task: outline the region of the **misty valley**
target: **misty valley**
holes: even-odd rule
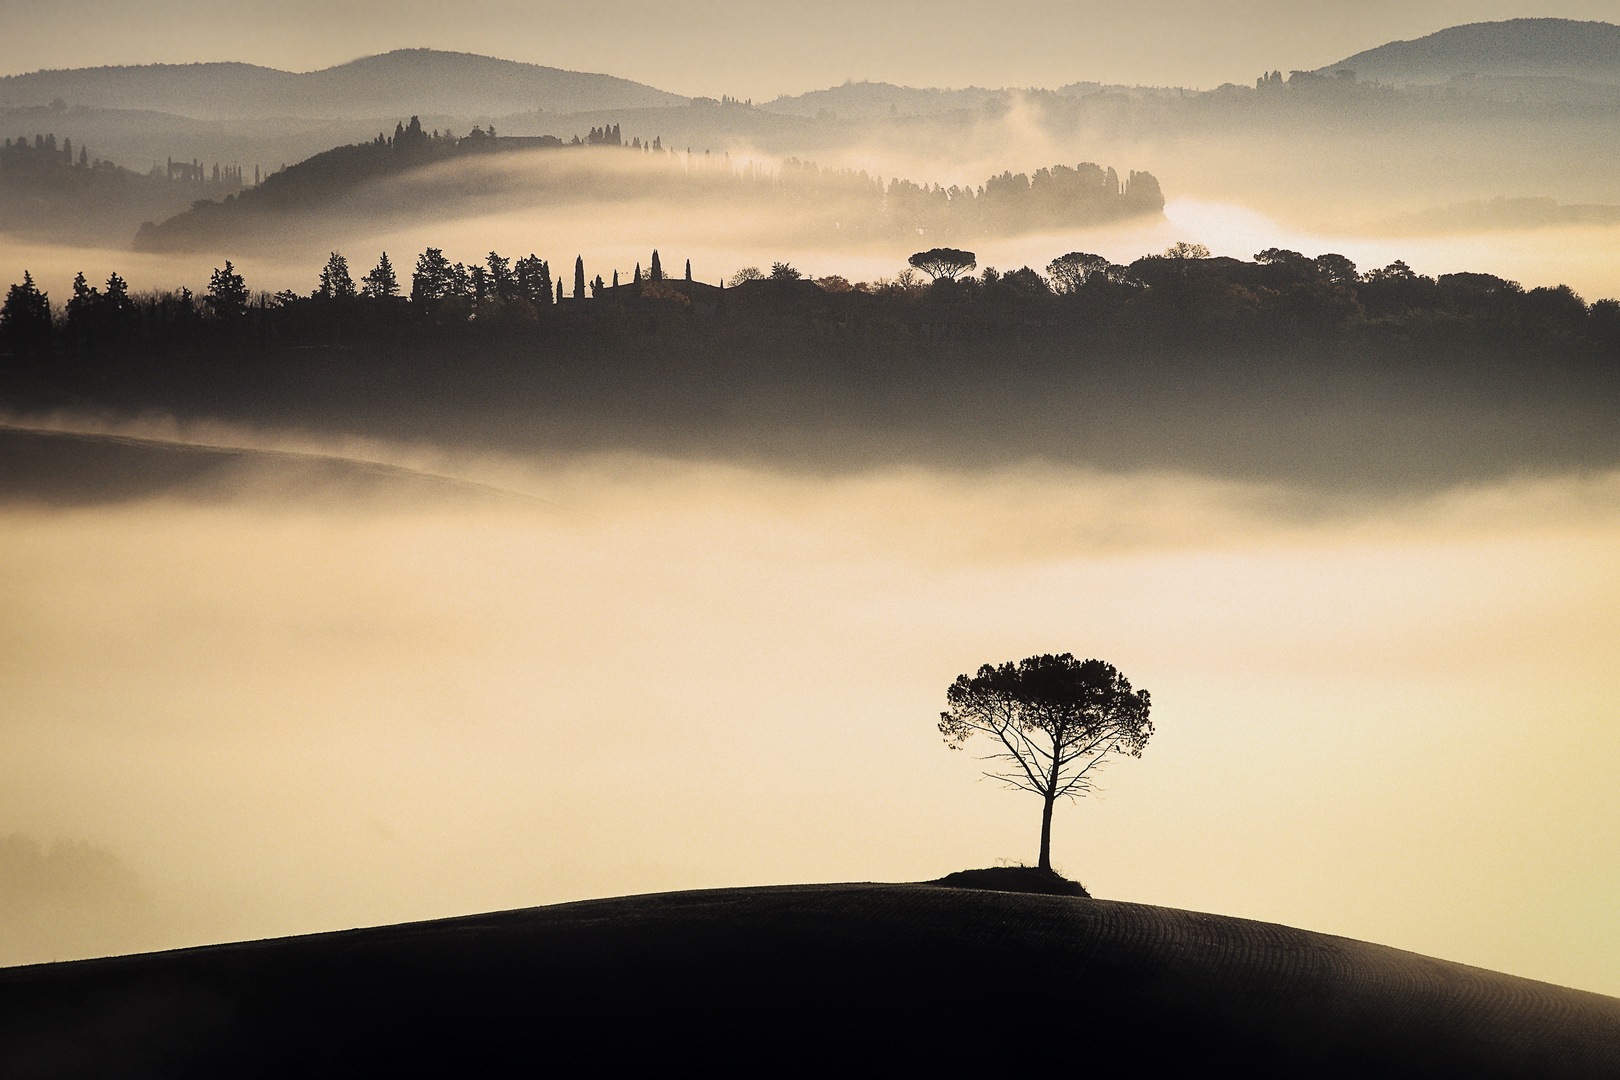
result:
[[[1389,11],[1261,10],[1044,5],[1007,44],[1008,12],[894,5],[738,10],[392,6],[386,15],[272,0],[253,14],[148,12],[163,47],[109,6],[76,28],[66,67],[48,6],[7,16],[33,44],[0,46],[0,1064],[3,1075],[641,1075],[686,1064],[821,1076],[861,1063],[898,1075],[1605,1077],[1620,1069],[1619,1005],[1620,397],[1620,26],[1547,17],[1457,25]],[[1052,1040],[958,1015],[1014,984],[1031,1010],[1080,1019]],[[1151,24],[1154,52],[1109,67],[1095,50]],[[1059,38],[1062,66],[1031,66]]]
[[[875,464],[1002,465],[1029,458],[1111,469],[1161,469],[1348,489],[1421,490],[1535,470],[1614,467],[1620,440],[1612,420],[1620,387],[1620,301],[1585,302],[1566,287],[1527,289],[1491,274],[1418,275],[1400,261],[1362,274],[1346,257],[1269,249],[1244,262],[1184,244],[1124,265],[1080,251],[1055,257],[1045,268],[974,272],[973,252],[943,248],[914,254],[915,269],[871,284],[832,275],[810,281],[788,263],[739,271],[728,286],[665,273],[657,250],[625,280],[606,281],[577,256],[569,289],[547,259],[490,255],[470,268],[429,247],[407,279],[384,254],[358,285],[345,257],[332,252],[311,295],[254,293],[228,261],[201,297],[185,290],[133,294],[115,273],[102,289],[78,276],[60,322],[31,278],[10,286],[0,330],[12,352],[5,379],[12,408],[36,414],[92,408],[109,418],[151,415],[500,448],[514,453],[632,451],[720,457],[836,472]]]

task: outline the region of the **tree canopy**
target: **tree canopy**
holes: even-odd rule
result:
[[[910,266],[930,275],[933,280],[953,280],[959,275],[976,267],[976,255],[972,252],[949,248],[936,248],[914,254],[907,260]]]
[[[383,251],[376,267],[364,276],[363,294],[370,297],[386,299],[397,296],[400,292],[396,274],[385,250]]]
[[[987,735],[1000,746],[986,758],[1002,766],[985,774],[1043,798],[1039,867],[1050,871],[1051,817],[1057,798],[1081,796],[1091,789],[1095,769],[1112,753],[1139,757],[1153,731],[1148,691],[1133,691],[1129,681],[1109,663],[1094,659],[1080,660],[1068,653],[1038,655],[1016,662],[981,666],[975,676],[962,675],[946,690],[950,709],[942,713],[939,728],[949,748],[958,750],[975,732]]]
[[[29,272],[25,271],[23,283],[11,285],[0,312],[0,341],[21,348],[48,345],[51,331],[51,311],[47,295],[37,288]]]
[[[209,287],[204,300],[218,318],[227,320],[239,317],[247,311],[250,294],[241,275],[236,272],[231,261],[227,260],[222,269],[216,268],[211,275]]]
[[[317,295],[323,299],[349,300],[356,296],[356,288],[345,257],[340,253],[332,252],[320,275],[320,284]]]
[[[1064,294],[1070,294],[1081,288],[1095,276],[1106,276],[1112,264],[1104,256],[1080,252],[1069,252],[1055,259],[1047,267],[1047,272],[1052,281],[1054,291]]]

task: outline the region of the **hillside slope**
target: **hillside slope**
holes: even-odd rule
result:
[[[1360,79],[1397,84],[1438,84],[1460,76],[1562,78],[1604,83],[1620,82],[1620,25],[1551,18],[1527,18],[1454,26],[1412,41],[1396,41],[1358,53],[1320,70],[1352,69]]]
[[[474,482],[373,461],[330,454],[200,444],[149,438],[23,428],[0,422],[0,504],[65,507],[106,505],[157,498],[213,503],[256,498],[295,497],[307,505],[311,499],[351,505],[354,499],[405,499],[425,497],[531,502],[530,497]]]
[[[913,885],[819,885],[657,894],[295,938],[0,971],[0,1072],[13,1077],[112,1075],[623,1075],[686,1060],[725,1075],[966,1074],[1045,1070],[1092,1077],[1158,1076],[1599,1077],[1620,1073],[1620,1001],[1355,941],[1245,920],[1115,902]]]
[[[328,118],[427,115],[490,115],[539,109],[554,112],[686,105],[683,97],[614,76],[577,72],[471,54],[425,49],[402,49],[317,71],[297,73],[239,63],[167,64],[39,71],[0,78],[0,106],[40,106],[59,98],[68,106],[156,110],[195,118],[252,117],[295,117]]]

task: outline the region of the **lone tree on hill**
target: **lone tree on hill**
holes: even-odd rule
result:
[[[1093,771],[1110,754],[1140,755],[1154,728],[1149,718],[1150,699],[1147,690],[1133,691],[1128,680],[1110,664],[1094,659],[1080,661],[1067,654],[1036,656],[998,666],[982,665],[975,676],[962,675],[946,690],[950,709],[942,713],[939,728],[949,748],[958,750],[975,731],[993,737],[1002,747],[985,759],[1004,763],[1002,770],[985,774],[1044,799],[1038,868],[1050,871],[1051,818],[1058,797],[1078,797],[1091,789]]]
[[[937,248],[914,254],[907,260],[910,266],[930,275],[932,280],[955,280],[959,275],[976,267],[976,255],[972,252],[946,248]]]

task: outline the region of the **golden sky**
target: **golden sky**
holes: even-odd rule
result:
[[[1012,0],[993,4],[975,0],[823,0],[813,3],[749,0],[701,0],[685,4],[638,0],[609,4],[465,0],[455,3],[421,0],[182,0],[137,4],[108,0],[0,1],[0,75],[54,67],[234,60],[293,70],[315,69],[396,48],[427,47],[472,52],[569,69],[610,73],[683,94],[765,99],[862,79],[925,86],[1056,86],[1084,80],[1208,88],[1226,82],[1250,83],[1261,70],[1319,67],[1392,40],[1414,38],[1460,23],[1538,16],[1614,21],[1620,12],[1613,0],[1374,0],[1353,3],[1286,0]]]
[[[1620,477],[1613,473],[1522,476],[1419,496],[1353,500],[1187,475],[1108,474],[1029,463],[977,474],[917,466],[827,479],[708,461],[624,456],[462,461],[428,447],[321,445],[276,432],[210,431],[208,441],[330,450],[443,469],[547,501],[358,501],[253,486],[236,502],[144,501],[103,508],[0,509],[0,871],[57,866],[11,884],[0,963],[371,924],[638,891],[825,880],[915,880],[1035,854],[1039,804],[979,780],[971,755],[946,752],[933,726],[950,680],[980,664],[1063,650],[1110,661],[1152,694],[1158,731],[1143,757],[1107,770],[1102,796],[1059,809],[1053,860],[1100,896],[1272,920],[1620,995],[1620,640]],[[1208,87],[1274,68],[1308,68],[1458,23],[1527,15],[1616,20],[1620,2],[1479,2],[793,3],[170,3],[0,1],[0,73],[101,64],[238,60],[303,71],[398,47],[432,46],[628,77],[679,93],[768,98],[863,78],[921,85],[1053,86],[1083,79]],[[1346,232],[1317,188],[1301,225],[1195,192],[1167,161],[1167,220],[1089,237],[1041,236],[986,244],[979,261],[1009,268],[1083,246],[1123,261],[1186,239],[1244,259],[1267,245],[1347,252],[1366,268],[1403,256],[1422,273],[1489,270],[1535,285],[1569,281],[1591,299],[1620,292],[1614,229],[1396,240]],[[429,222],[349,249],[361,269],[387,247],[402,272],[427,243],[473,260],[492,244],[607,273],[645,258],[650,217],[604,226],[600,214]],[[659,234],[705,281],[786,256],[812,274],[893,275],[905,253],[788,250],[748,222],[702,222]],[[136,288],[205,283],[214,259],[135,257],[112,237],[106,250],[0,245],[0,286],[30,270],[59,300],[75,270],[124,273]],[[937,165],[851,153],[850,164],[945,182],[1074,159],[1074,148],[1032,141]],[[327,236],[316,251],[238,261],[253,288],[312,288]],[[1151,149],[1122,148],[1118,166],[1162,168]]]

